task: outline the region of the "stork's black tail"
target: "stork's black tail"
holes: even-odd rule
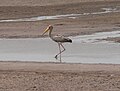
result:
[[[68,42],[72,43],[72,40],[70,39],[69,38]]]

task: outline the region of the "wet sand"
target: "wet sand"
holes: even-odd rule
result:
[[[16,22],[0,23],[0,38],[36,38],[41,37],[41,35],[45,28],[50,24],[54,26],[54,34],[58,33],[63,35],[66,36],[72,36],[95,33],[95,32],[108,31],[114,31],[117,27],[119,30],[120,26],[120,14],[119,12],[116,12],[112,13],[97,15],[92,15],[82,16],[75,19],[71,19],[67,18],[52,20],[47,20],[32,22]],[[110,7],[118,7],[120,6],[120,2],[119,0],[117,1],[103,1],[103,0],[99,2],[98,1],[90,2],[81,2],[78,0],[74,1],[76,2],[70,4],[68,3],[56,5],[50,5],[40,6],[42,5],[34,6],[36,5],[32,6],[28,5],[29,6],[0,6],[0,11],[1,11],[0,15],[0,19],[14,19],[30,17],[37,16],[56,15],[73,14],[71,13],[79,14],[88,12],[92,13],[93,12],[98,12],[102,11],[101,8]]]
[[[120,65],[114,64],[75,64],[61,63],[63,64],[57,63],[51,63],[17,62],[0,62],[0,91],[57,91],[111,91],[119,91],[120,89]],[[48,20],[32,22],[16,22],[0,23],[0,38],[36,38],[41,37],[41,34],[46,27],[50,24],[54,25],[54,34],[58,33],[62,34],[66,36],[73,36],[87,34],[96,33],[94,32],[111,31],[118,30],[120,27],[120,13],[118,12],[113,12],[115,13],[111,13],[99,15],[95,15],[83,16],[76,19],[70,19],[52,20]],[[57,0],[57,2],[52,1],[54,2],[50,3],[46,0],[46,1],[41,0],[45,3],[40,3],[40,1],[38,0],[33,0],[35,1],[29,0],[23,0],[25,1],[19,0],[20,1],[16,0],[11,1],[5,0],[0,0],[0,19],[13,19],[29,17],[45,15],[67,14],[76,13],[91,12],[95,12],[100,10],[99,8],[105,7],[109,7],[120,6],[120,1],[118,0],[99,0],[100,2],[94,0],[94,2],[88,2],[90,0],[85,0],[86,2],[80,2],[80,0],[73,0],[69,3],[67,0],[63,0],[60,2],[61,0]]]
[[[103,39],[103,40],[116,42],[116,43],[120,43],[120,37],[114,37],[116,38],[110,37],[106,38]]]
[[[41,63],[23,62],[0,62],[0,91],[119,91],[120,89],[120,65],[114,65],[108,64],[110,65],[98,64],[68,64],[62,63],[64,64],[56,63]]]

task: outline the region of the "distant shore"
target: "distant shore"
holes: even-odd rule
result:
[[[50,0],[52,1],[46,0],[16,0],[10,1],[6,0],[2,1],[4,0],[0,0],[0,6],[40,6],[53,5],[67,4],[75,3],[88,2],[102,2],[100,1],[105,2],[115,1],[115,2],[120,0]]]
[[[8,22],[0,23],[0,38],[37,38],[42,37],[41,35],[45,28],[50,24],[54,26],[54,33],[52,34],[60,34],[66,36],[73,36],[80,35],[91,34],[96,32],[113,31],[118,30],[120,27],[120,14],[119,12],[115,12],[113,13],[104,14],[98,15],[88,15],[84,16],[74,19],[65,18],[61,19],[51,20],[47,20],[31,22]],[[102,10],[99,8],[108,7],[119,7],[120,5],[120,1],[114,0],[100,0],[100,2],[95,0],[93,1],[95,2],[88,2],[80,3],[79,0],[72,1],[75,2],[70,4],[69,5],[69,1],[67,5],[67,0],[63,0],[64,4],[55,5],[57,4],[52,3],[52,5],[40,6],[41,5],[35,6],[22,6],[22,4],[18,6],[17,7],[17,2],[15,6],[0,6],[0,10],[1,12],[0,17],[1,21],[3,19],[13,19],[37,16],[55,15],[70,14],[79,14],[87,12],[99,12]],[[46,0],[46,4],[47,2],[47,0]]]

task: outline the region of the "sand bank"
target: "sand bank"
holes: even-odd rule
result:
[[[68,90],[75,91],[106,91],[106,90],[118,91],[120,90],[119,85],[120,87],[120,65],[113,65],[95,64],[68,64],[62,63],[64,64],[54,63],[36,63],[28,62],[30,63],[24,62],[0,62],[0,90],[3,91],[45,91],[67,91],[65,90],[70,91]]]

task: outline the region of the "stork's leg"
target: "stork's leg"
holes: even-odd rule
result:
[[[58,55],[57,53],[55,57],[57,59],[59,57],[57,57],[60,53],[61,52],[60,47],[60,43],[58,43],[59,51]]]
[[[64,46],[63,46],[61,42],[60,46],[61,45],[63,49],[61,53],[65,51],[66,50]]]
[[[61,61],[61,50],[60,46],[59,46],[60,58],[60,63]]]
[[[60,63],[61,61],[61,53],[65,51],[65,49],[63,45],[61,44],[63,43],[58,43],[59,48],[59,52],[55,57],[57,60],[57,56],[60,55]],[[60,47],[60,45],[63,49],[62,52]]]
[[[60,63],[61,61],[61,52],[60,43],[58,43],[59,48],[59,52],[55,57],[57,60],[58,56],[59,54],[60,56]]]

